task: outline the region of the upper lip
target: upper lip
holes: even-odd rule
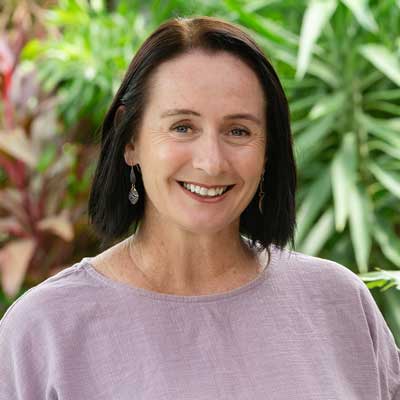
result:
[[[206,189],[216,188],[230,186],[234,186],[232,185],[226,184],[212,185],[208,185],[206,184],[189,181],[177,181],[183,183],[191,184],[195,186],[198,186],[208,188]]]

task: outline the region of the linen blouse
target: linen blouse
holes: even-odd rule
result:
[[[156,292],[115,281],[101,274],[90,263],[91,257],[86,257],[29,290],[13,303],[0,322],[0,400],[257,400],[400,400],[400,353],[393,336],[367,287],[357,275],[338,263],[292,251],[272,249],[272,261],[255,279],[233,290],[209,295],[183,296]],[[267,257],[265,252],[259,254],[260,262],[266,263]]]

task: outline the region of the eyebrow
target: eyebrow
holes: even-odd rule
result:
[[[201,116],[201,114],[195,111],[187,109],[173,109],[163,112],[161,115],[162,118],[174,116],[179,115],[188,115]],[[247,113],[238,113],[234,114],[230,114],[223,117],[224,120],[237,119],[245,119],[250,120],[258,124],[259,125],[261,125],[261,121],[258,118],[251,114]]]

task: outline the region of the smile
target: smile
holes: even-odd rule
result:
[[[202,197],[208,198],[213,197],[217,197],[222,195],[233,187],[235,185],[222,186],[218,187],[208,188],[183,182],[178,182],[179,184],[188,191],[189,191]]]

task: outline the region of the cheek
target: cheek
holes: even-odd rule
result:
[[[258,144],[254,143],[249,145],[245,148],[241,148],[237,153],[234,158],[234,162],[241,165],[242,169],[246,168],[249,174],[258,174],[257,170],[258,171],[262,171],[264,165],[265,153],[265,146],[261,143]]]
[[[145,164],[147,164],[149,170],[153,171],[157,170],[160,177],[172,173],[183,164],[188,162],[190,160],[191,154],[190,148],[181,143],[164,142],[147,148],[143,160]]]
[[[181,145],[174,143],[170,143],[162,146],[158,149],[158,155],[160,160],[167,161],[174,161],[174,160],[183,158],[187,157],[191,154],[190,153],[189,149],[185,146],[181,144]]]

